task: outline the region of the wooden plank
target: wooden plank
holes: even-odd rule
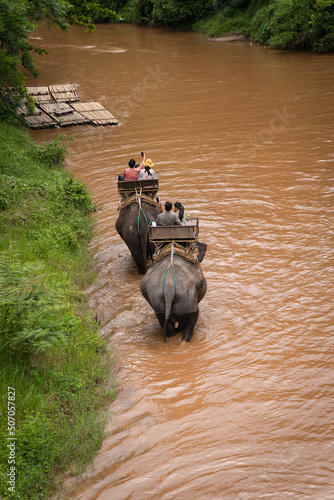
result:
[[[63,102],[61,103],[52,103],[40,105],[41,108],[50,116],[61,126],[67,126],[88,123],[89,121],[87,118],[75,110],[68,104]]]
[[[146,193],[147,192],[154,192],[158,191],[159,187],[159,179],[141,179],[143,180],[125,181],[117,181],[118,188],[118,192],[122,195],[123,194],[128,194],[138,192]]]
[[[155,241],[173,241],[171,240],[180,241],[192,241],[197,239],[198,233],[198,227],[194,225],[190,225],[180,226],[174,225],[176,226],[150,226],[150,240],[154,242]]]
[[[39,129],[44,128],[51,128],[56,126],[57,122],[51,118],[48,114],[40,112],[41,113],[37,115],[25,116],[25,119],[31,128]]]
[[[91,121],[94,125],[118,124],[119,122],[115,117],[98,102],[88,102],[84,103],[80,102],[76,102],[71,105],[75,109]]]
[[[51,94],[55,101],[60,102],[73,102],[78,101],[79,97],[76,89],[74,85],[72,84],[65,84],[63,85],[55,85],[49,86],[50,95]]]
[[[37,87],[29,86],[31,87],[26,87],[27,91],[30,95],[44,95],[49,94],[49,88],[46,86],[42,87],[44,86]]]
[[[26,89],[29,95],[31,95],[37,104],[41,103],[50,102],[54,99],[52,97],[49,92],[49,88],[47,87],[34,87],[30,86],[32,87],[26,87]]]

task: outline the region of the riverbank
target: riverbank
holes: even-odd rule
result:
[[[110,369],[112,361],[105,342],[101,341],[98,323],[89,309],[84,291],[95,277],[88,249],[93,227],[92,214],[96,210],[84,185],[61,168],[67,152],[61,139],[40,145],[33,142],[25,131],[0,123],[0,144],[2,155],[0,162],[0,222],[1,230],[0,253],[0,391],[2,406],[5,410],[0,421],[0,498],[39,499],[50,498],[55,491],[61,489],[60,474],[67,470],[74,474],[82,473],[102,443],[107,416],[104,409],[114,396],[114,391],[110,384]]]
[[[181,0],[140,2],[136,0],[128,0],[120,3],[120,14],[126,22],[151,26],[163,26],[175,30],[193,30],[204,34],[210,37],[222,37],[230,33],[238,31],[252,42],[274,49],[304,50],[322,53],[334,51],[334,9],[332,1],[289,0],[285,2],[278,0],[251,0],[247,2],[206,2],[199,0],[185,4]]]

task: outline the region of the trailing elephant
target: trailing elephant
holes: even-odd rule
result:
[[[164,342],[166,342],[166,338],[174,335],[182,330],[182,341],[190,342],[199,314],[198,304],[203,298],[207,290],[207,284],[199,263],[204,257],[208,245],[198,242],[196,244],[199,254],[195,262],[187,260],[180,254],[173,254],[173,249],[169,255],[165,255],[162,259],[155,262],[151,265],[146,274],[142,279],[140,285],[140,291],[144,297],[152,307],[160,324],[164,331]]]
[[[155,249],[154,244],[149,241],[148,233],[149,224],[154,221],[161,212],[158,202],[139,200],[123,205],[120,211],[119,216],[115,224],[116,230],[128,247],[137,266],[139,274],[145,274],[147,268],[146,264],[147,258],[152,257]]]

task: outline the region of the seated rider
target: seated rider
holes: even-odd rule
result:
[[[171,202],[167,201],[165,203],[165,212],[159,214],[156,221],[156,225],[159,226],[165,226],[182,225],[182,223],[179,218],[177,214],[175,212],[171,212],[172,206],[173,206]]]
[[[185,211],[184,206],[179,202],[175,202],[174,205],[175,208],[174,211],[178,216],[182,223],[188,225],[189,223],[190,217],[189,213]]]
[[[154,170],[153,169],[154,164],[151,159],[148,159],[145,161],[145,165],[143,169],[141,170],[140,171],[137,178],[138,180],[149,179],[157,179],[157,176]]]
[[[140,165],[136,165],[135,159],[131,159],[128,164],[130,166],[124,170],[123,176],[118,175],[118,180],[121,181],[126,181],[137,180],[138,175],[140,171],[144,166],[146,159],[145,155],[144,153],[143,159]]]

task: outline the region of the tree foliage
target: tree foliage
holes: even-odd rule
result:
[[[130,0],[127,4],[129,15],[129,21],[150,25],[162,25],[177,28],[188,28],[198,19],[205,17],[214,12],[215,4],[214,0],[145,0]]]
[[[99,0],[101,1],[92,1],[72,0],[68,15],[69,23],[87,27],[89,31],[95,30],[95,23],[118,21],[122,18],[115,12],[118,4],[117,1]]]
[[[272,0],[268,5],[260,9],[254,17],[252,28],[252,38],[253,40],[267,45],[272,48],[283,49],[297,49],[310,50],[320,52],[325,52],[334,50],[334,0]]]

